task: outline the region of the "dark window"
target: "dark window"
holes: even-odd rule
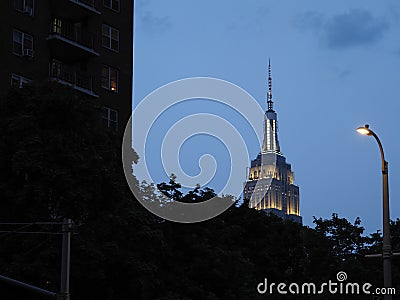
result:
[[[21,56],[26,56],[33,57],[33,37],[30,35],[20,31],[14,29],[13,34],[13,53],[14,53]]]
[[[119,51],[119,30],[116,29],[108,25],[104,24],[102,26],[102,45],[103,47],[117,51]]]
[[[118,111],[110,108],[108,107],[104,107],[103,114],[102,118],[107,128],[111,128],[117,130],[118,130]]]
[[[103,0],[103,4],[104,6],[113,10],[119,12],[120,8],[120,1],[118,0]]]
[[[13,73],[11,77],[11,86],[18,88],[21,88],[27,84],[31,82],[31,81],[32,80],[27,78]]]
[[[19,11],[27,14],[28,15],[33,16],[34,10],[34,0],[14,0],[14,8]]]

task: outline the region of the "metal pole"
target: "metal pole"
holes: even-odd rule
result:
[[[384,288],[392,288],[392,279],[391,262],[392,252],[390,236],[390,223],[389,200],[388,175],[388,163],[385,159],[383,147],[377,135],[371,130],[369,131],[376,140],[378,144],[381,156],[382,164],[382,181],[383,203],[383,240],[382,255],[383,261],[384,283]],[[384,298],[386,300],[392,300],[392,295],[385,295]]]
[[[387,288],[392,287],[392,280],[391,261],[392,251],[391,247],[390,234],[390,221],[389,202],[388,179],[388,163],[384,160],[384,170],[382,170],[383,188],[383,244],[382,255],[383,259],[384,281],[384,287]],[[392,300],[392,295],[385,295],[384,300]]]
[[[61,283],[59,296],[58,300],[70,300],[69,284],[70,266],[70,242],[72,226],[72,219],[64,219],[62,225],[62,231],[63,235],[62,240],[62,247],[61,270]]]

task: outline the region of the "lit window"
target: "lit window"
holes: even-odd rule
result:
[[[32,80],[27,78],[13,73],[11,77],[11,86],[18,88],[21,88],[27,84],[29,84],[31,81]]]
[[[61,29],[62,31],[62,20],[58,18],[54,18],[53,21],[52,32],[56,34],[60,34],[62,33]]]
[[[114,92],[118,92],[118,70],[114,68],[107,66],[103,65],[102,69],[101,80],[102,87],[106,89],[110,90]]]
[[[104,120],[105,125],[107,128],[111,128],[117,130],[118,128],[118,111],[110,108],[108,107],[104,107],[102,119]]]
[[[13,53],[14,53],[21,56],[33,57],[33,37],[30,35],[20,31],[14,29],[13,34]]]
[[[117,51],[119,51],[119,30],[116,29],[108,25],[104,24],[102,26],[102,45],[103,47]]]
[[[104,6],[113,10],[119,12],[120,8],[120,1],[118,0],[103,0],[103,4]]]
[[[14,8],[19,11],[27,14],[28,15],[33,16],[34,8],[34,0],[14,0]]]

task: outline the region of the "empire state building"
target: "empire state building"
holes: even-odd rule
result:
[[[299,187],[294,184],[294,174],[289,163],[286,162],[286,159],[280,150],[277,131],[277,113],[273,110],[272,91],[271,66],[269,61],[268,72],[268,83],[267,108],[264,118],[264,138],[261,151],[255,159],[251,161],[251,165],[247,172],[247,178],[244,189],[244,197],[249,200],[249,207],[264,211],[268,214],[272,213],[286,220],[292,220],[302,224],[302,219],[300,215],[299,200]]]

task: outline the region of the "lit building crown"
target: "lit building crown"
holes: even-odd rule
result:
[[[264,139],[261,151],[255,159],[251,161],[251,165],[247,170],[247,178],[244,188],[244,196],[249,202],[249,207],[254,209],[261,210],[268,214],[272,213],[282,218],[302,223],[302,219],[300,215],[300,199],[299,188],[294,182],[294,174],[289,163],[286,162],[286,159],[280,150],[277,132],[277,113],[273,110],[272,89],[271,64],[269,60],[268,71],[267,109],[264,116]]]

